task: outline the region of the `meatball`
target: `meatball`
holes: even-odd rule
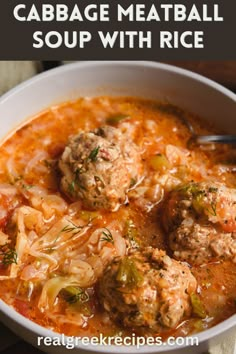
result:
[[[160,330],[164,327],[173,328],[186,316],[191,315],[191,310],[190,295],[196,291],[197,282],[187,266],[173,259],[166,255],[165,251],[148,247],[142,253],[138,251],[121,259],[116,259],[110,264],[100,280],[98,289],[100,301],[103,306],[114,320],[120,322],[126,327],[139,328],[143,327],[153,330]]]
[[[126,193],[131,185],[138,179],[141,172],[141,161],[139,149],[129,138],[118,129],[109,126],[105,126],[91,132],[83,132],[71,138],[63,153],[59,163],[59,167],[62,173],[61,186],[62,190],[70,199],[75,201],[81,199],[86,207],[93,209],[105,209],[115,211],[126,199]]]
[[[236,191],[227,187],[220,183],[200,182],[202,183],[191,183],[180,187],[170,193],[164,205],[162,219],[164,228],[169,234],[169,244],[175,258],[193,263],[199,264],[215,258],[231,259],[236,262]]]

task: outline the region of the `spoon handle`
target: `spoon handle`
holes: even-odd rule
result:
[[[196,143],[201,144],[219,143],[228,144],[236,144],[236,135],[205,135],[201,136],[195,136],[194,140],[195,140]]]

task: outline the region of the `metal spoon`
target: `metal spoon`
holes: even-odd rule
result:
[[[184,124],[185,124],[191,133],[192,135],[192,137],[190,138],[188,143],[193,143],[201,145],[204,144],[218,143],[229,144],[236,144],[236,135],[197,135],[191,123],[183,116],[181,116],[181,119]]]
[[[198,144],[206,144],[215,143],[232,144],[236,144],[236,135],[208,135],[200,136],[196,135],[191,138]]]
[[[185,115],[185,112],[181,109],[176,106],[169,103],[160,103],[156,106],[161,112],[173,115],[179,119],[188,129],[192,135],[188,142],[188,145],[196,144],[200,145],[213,144],[211,143],[232,144],[236,144],[236,135],[198,135],[195,131],[192,125],[188,120]]]

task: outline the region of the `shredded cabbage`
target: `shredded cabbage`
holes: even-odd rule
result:
[[[79,240],[86,232],[90,226],[88,225],[82,226],[76,225],[68,218],[64,217],[57,222],[41,237],[34,242],[30,249],[30,254],[37,258],[43,258],[47,260],[51,265],[50,270],[57,268],[59,264],[66,255],[65,248],[68,248],[68,246],[76,241],[76,245],[82,243],[83,239]]]
[[[47,310],[52,308],[58,295],[61,290],[70,286],[75,286],[86,287],[90,286],[93,282],[94,281],[93,276],[91,278],[91,274],[86,274],[82,272],[76,276],[66,277],[59,276],[52,278],[46,282],[43,288],[38,304],[39,309],[43,312]]]

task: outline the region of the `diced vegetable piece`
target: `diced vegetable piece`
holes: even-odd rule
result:
[[[188,183],[190,184],[183,185],[177,188],[177,190],[184,194],[185,195],[194,195],[198,194],[202,192],[199,188],[199,185],[196,183]]]
[[[196,332],[200,332],[204,330],[204,324],[202,320],[201,319],[198,319],[194,320],[193,326],[196,331]]]
[[[195,211],[199,214],[200,214],[204,211],[204,207],[203,194],[200,194],[196,195],[193,199],[192,204]]]
[[[87,292],[82,289],[83,288],[70,286],[68,287],[67,287],[62,291],[64,299],[69,303],[74,303],[78,301],[81,303],[87,302],[89,300],[89,296]]]
[[[150,160],[150,164],[153,169],[157,171],[162,171],[168,169],[170,166],[170,164],[167,158],[162,154],[158,154],[156,155],[151,157]]]
[[[206,312],[204,308],[203,304],[200,298],[197,294],[191,294],[190,299],[191,297],[191,302],[192,306],[193,314],[201,318],[205,318],[206,316]]]
[[[202,190],[200,189],[198,184],[194,183],[189,183],[191,184],[184,185],[180,187],[177,188],[177,192],[178,191],[185,197],[192,197],[192,205],[195,211],[199,214],[201,214],[204,210],[205,206],[204,197],[206,193],[205,190]]]
[[[129,117],[127,114],[115,114],[117,115],[113,115],[109,117],[106,119],[106,123],[113,125],[115,125],[119,123],[120,121],[125,119]]]
[[[192,198],[192,205],[194,209],[198,214],[202,214],[204,212],[206,213],[204,214],[216,216],[217,214],[217,205],[216,194],[213,201],[208,202],[208,193],[212,193],[213,194],[217,193],[218,189],[214,187],[210,187],[207,189],[201,189],[198,184],[194,183],[189,183],[191,184],[184,185],[177,189],[179,191],[185,196],[189,197],[190,195]]]
[[[101,217],[100,216],[100,214],[99,213],[94,211],[95,212],[91,211],[84,211],[82,210],[80,214],[80,218],[85,221],[89,221],[95,218]]]
[[[94,308],[93,308],[91,300],[86,301],[88,302],[75,301],[77,302],[70,303],[70,307],[73,311],[78,312],[84,315],[85,316],[90,317],[94,312]]]
[[[142,275],[140,273],[137,269],[135,264],[132,259],[130,259],[126,257],[121,262],[119,266],[118,271],[116,276],[116,280],[122,283],[127,286],[138,286],[142,283],[143,279]]]
[[[65,289],[69,287],[77,287],[77,283],[81,283],[81,279],[75,278],[76,277],[55,276],[55,273],[54,276],[50,279],[45,282],[38,304],[38,306],[40,310],[49,309],[53,307],[55,300],[60,292],[62,296]]]

